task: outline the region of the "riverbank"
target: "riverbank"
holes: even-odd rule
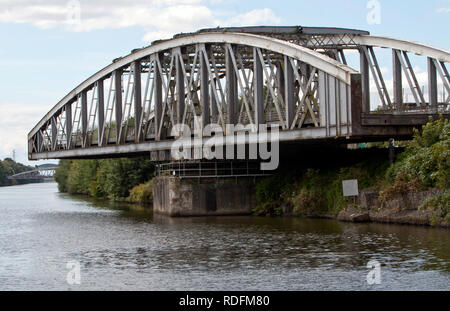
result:
[[[426,208],[426,204],[435,198],[446,194],[438,189],[433,189],[414,193],[409,193],[407,196],[399,195],[383,202],[379,197],[379,191],[373,190],[365,190],[361,191],[360,196],[356,199],[356,203],[350,204],[336,214],[319,214],[315,213],[305,214],[300,217],[313,218],[324,218],[336,220],[344,222],[363,223],[380,223],[389,224],[412,225],[438,227],[450,229],[450,224],[441,211],[437,211],[432,208]],[[283,205],[283,217],[298,217],[293,211],[291,206]]]
[[[17,162],[10,158],[5,158],[4,161],[0,160],[0,187],[13,186],[21,184],[34,183],[33,181],[29,180],[13,180],[7,178],[10,176],[28,171],[35,169],[35,168],[31,166],[27,166]]]
[[[401,188],[395,183],[390,183],[386,177],[392,169],[384,159],[379,157],[388,153],[378,149],[375,155],[351,167],[342,167],[325,170],[308,169],[303,175],[297,172],[277,175],[261,181],[256,184],[256,194],[257,206],[254,210],[255,215],[268,216],[319,218],[325,218],[358,223],[366,222],[400,224],[432,226],[450,228],[449,198],[450,194],[449,189],[428,188],[419,184],[418,185]],[[342,180],[357,178],[362,188],[358,197],[354,198],[345,198],[342,194]]]
[[[442,119],[428,124],[421,131],[417,131],[412,141],[403,143],[404,151],[397,155],[396,162],[392,166],[388,160],[388,150],[384,148],[375,148],[363,150],[344,150],[314,154],[308,158],[302,160],[299,166],[286,168],[275,175],[257,183],[256,188],[257,206],[254,211],[259,215],[297,216],[302,217],[326,217],[345,221],[394,223],[439,226],[448,228],[450,223],[450,123]],[[356,201],[352,198],[344,198],[342,191],[342,180],[358,179],[360,195]]]
[[[96,198],[101,198],[113,201],[126,201],[130,194],[137,194],[129,199],[130,201],[139,200],[134,203],[147,203],[144,198],[138,195],[139,191],[133,192],[133,187],[143,188],[147,182],[151,180],[154,174],[154,165],[148,157],[138,157],[136,158],[125,158],[90,160],[61,160],[59,166],[55,172],[54,178],[58,184],[58,188],[60,192],[64,193],[85,195]]]

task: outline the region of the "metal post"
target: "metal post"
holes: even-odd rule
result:
[[[255,113],[255,125],[259,130],[259,125],[264,123],[264,92],[263,85],[264,87],[263,74],[263,65],[259,57],[257,48],[253,48],[254,64],[254,91]]]
[[[358,135],[361,131],[361,126],[362,124],[361,119],[362,101],[362,97],[361,74],[352,74],[351,77],[351,121],[352,129],[351,131],[353,135]]]
[[[208,69],[209,63],[206,62],[206,55],[200,50],[200,69],[201,73],[200,80],[201,85],[200,86],[201,97],[202,119],[202,127],[203,125],[202,132],[204,127],[210,124],[210,109],[209,104],[210,106],[209,93],[209,80]]]
[[[278,93],[279,95],[283,100],[285,103],[285,75],[282,62],[277,62],[276,64],[277,72],[276,70],[277,77]]]
[[[104,114],[104,81],[101,79],[97,81],[98,102],[98,146],[103,146],[104,120],[105,115]]]
[[[437,89],[437,73],[436,68],[434,62],[432,58],[428,57],[427,59],[428,69],[428,85],[429,99],[429,103],[432,108],[437,108],[437,94],[438,90]]]
[[[41,131],[39,130],[37,134],[37,148],[38,152],[42,152],[43,146],[43,136]]]
[[[343,49],[340,49],[339,52],[340,57],[343,64],[347,65],[347,62],[344,51]]]
[[[218,110],[217,103],[215,95],[214,90],[216,86],[216,83],[214,79],[212,79],[210,85],[210,90],[211,108],[211,114],[212,120],[211,118],[212,123],[217,123],[219,118],[218,117]]]
[[[155,73],[154,84],[155,82],[154,91],[154,113],[155,135],[155,140],[158,141],[160,140],[160,135],[159,130],[162,120],[162,78],[160,74],[161,69],[157,60],[155,59],[155,68],[154,66]],[[157,58],[161,61],[161,54],[156,54],[151,56],[154,58]]]
[[[177,110],[176,108],[177,123],[181,124],[184,115],[185,107],[185,81],[184,72],[182,66],[184,65],[181,63],[180,56],[181,58],[183,54],[184,56],[183,49],[181,49],[179,57],[176,58],[176,77],[177,99]]]
[[[116,132],[116,144],[120,144],[120,138],[122,123],[122,69],[119,69],[114,72],[115,92],[115,110]]]
[[[235,70],[233,64],[231,53],[227,47],[225,52],[226,60],[226,73],[227,95],[226,93],[227,101],[227,105],[228,123],[233,125],[237,124],[238,100],[238,95],[237,78]],[[232,51],[234,48],[232,45]]]
[[[134,89],[134,114],[135,122],[134,120],[135,138],[135,142],[139,142],[141,139],[141,133],[140,122],[142,110],[142,101],[141,78],[141,74],[142,68],[140,59],[133,63],[134,71],[134,85],[133,83]]]
[[[364,51],[364,50],[360,49],[360,67],[362,87],[362,112],[365,113],[369,113],[370,111],[370,95],[369,74],[369,65],[368,60]]]
[[[57,125],[57,121],[56,116],[53,116],[51,119],[52,131],[51,129],[52,138],[52,142],[51,146],[52,150],[56,150],[57,136],[58,132]]]
[[[72,133],[72,103],[68,103],[65,107],[66,121],[66,137],[67,149],[70,149]]]
[[[397,110],[402,110],[403,102],[402,76],[401,62],[400,61],[398,57],[397,50],[392,50],[393,56],[393,79],[394,101],[394,106],[396,106]]]
[[[86,148],[87,136],[88,124],[87,105],[87,91],[85,90],[81,92],[81,121],[82,127],[81,125],[82,131],[81,129],[82,139],[82,146]]]
[[[294,117],[295,112],[294,91],[295,87],[294,86],[294,76],[293,69],[288,56],[284,56],[284,76],[285,88],[285,92],[284,96],[286,105],[286,122],[289,128],[291,128]]]
[[[327,109],[328,93],[328,88],[326,76],[328,75],[323,71],[319,71],[318,84],[318,96],[319,102],[320,122],[320,126],[322,127],[326,126],[327,122],[328,122],[326,110]],[[361,109],[360,107],[359,110]]]
[[[217,72],[215,73],[216,77],[213,72],[217,70],[214,57],[214,52],[209,46],[206,50],[208,59],[211,59],[211,67],[208,60],[208,64],[209,68],[208,72],[212,75],[209,77],[210,81],[210,87],[209,89],[210,95],[211,123],[215,123],[214,124],[218,123],[219,119],[219,112],[218,110],[216,94],[217,94],[217,87],[216,83],[221,83],[220,82],[220,80],[216,82],[217,76]]]

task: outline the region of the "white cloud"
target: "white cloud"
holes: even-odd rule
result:
[[[32,128],[45,114],[52,107],[46,106],[36,106],[7,102],[0,102],[0,158],[11,157],[12,150],[16,150],[18,159],[22,162],[26,162],[27,152],[27,137],[28,133]]]
[[[72,0],[68,1],[48,0],[44,1],[22,0],[2,0],[0,4],[0,22],[29,23],[43,29],[61,26],[73,31],[88,31],[97,29],[130,27],[135,26],[156,26],[162,23],[179,23],[178,18],[184,25],[186,21],[197,19],[201,21],[212,14],[208,8],[200,4],[201,0],[132,0],[126,1],[112,0],[84,1]]]
[[[275,15],[273,11],[267,8],[262,9],[256,9],[248,12],[244,14],[239,15],[229,20],[229,24],[233,26],[251,26],[267,24],[273,24],[278,25],[281,21],[281,19]]]
[[[435,11],[438,13],[450,13],[450,7],[446,8],[439,8]]]
[[[94,1],[76,0],[63,1],[59,0],[0,0],[0,22],[19,23],[27,23],[43,29],[62,27],[67,30],[79,32],[103,29],[114,29],[137,26],[143,27],[148,33],[142,39],[147,42],[159,39],[166,39],[180,32],[191,32],[201,28],[223,26],[237,26],[265,24],[280,24],[280,19],[269,9],[256,9],[229,19],[219,20],[214,18],[214,14],[206,5],[212,1],[198,0],[98,0]]]

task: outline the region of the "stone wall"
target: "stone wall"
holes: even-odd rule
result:
[[[431,211],[419,209],[426,199],[440,192],[437,189],[427,190],[428,191],[413,192],[403,195],[397,195],[384,202],[380,200],[378,191],[366,190],[362,190],[356,206],[350,206],[345,210],[340,212],[337,219],[343,221],[362,222],[370,222],[391,223],[402,224],[425,225],[431,225],[430,216],[434,213]]]

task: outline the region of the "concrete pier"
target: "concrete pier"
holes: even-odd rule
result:
[[[249,215],[255,206],[254,185],[254,178],[242,178],[238,179],[232,178],[182,179],[178,177],[163,176],[154,178],[153,201],[153,212],[173,217],[208,216],[245,215]]]

